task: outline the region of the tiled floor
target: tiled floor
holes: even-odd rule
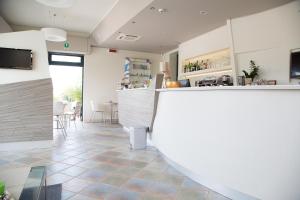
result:
[[[155,149],[151,148],[140,151],[131,151],[128,147],[128,137],[119,126],[106,126],[99,124],[85,124],[83,128],[77,125],[77,130],[71,127],[68,131],[68,136],[65,141],[59,132],[54,132],[55,140],[55,146],[50,149],[36,149],[28,151],[16,152],[0,152],[0,169],[22,166],[36,166],[47,165],[48,184],[63,183],[63,199],[78,200],[98,200],[102,199],[113,200],[157,200],[161,199],[166,200],[172,199],[183,200],[223,200],[228,199],[223,196],[212,191],[207,188],[196,183],[178,172],[166,163]]]

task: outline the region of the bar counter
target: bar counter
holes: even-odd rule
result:
[[[192,88],[158,89],[159,97],[156,115],[150,140],[173,166],[196,181],[232,199],[262,199],[267,200],[300,199],[300,117],[300,86],[244,86]]]

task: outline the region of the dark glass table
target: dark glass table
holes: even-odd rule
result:
[[[46,167],[42,166],[38,166],[40,167],[33,167],[31,168],[21,194],[19,200],[46,200]]]

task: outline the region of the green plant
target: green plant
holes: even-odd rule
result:
[[[67,88],[64,92],[64,100],[66,100],[70,102],[73,101],[81,102],[82,98],[82,90],[81,86],[76,86],[72,88]]]
[[[250,61],[250,65],[249,69],[250,71],[248,72],[244,70],[243,69],[243,73],[244,73],[246,78],[251,78],[252,80],[252,81],[257,77],[259,76],[259,66],[257,66],[253,60]]]

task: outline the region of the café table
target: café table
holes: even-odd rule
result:
[[[105,102],[104,104],[109,107],[110,118],[110,122],[112,125],[113,122],[114,108],[117,107],[118,103],[117,102],[109,101],[110,102]]]

